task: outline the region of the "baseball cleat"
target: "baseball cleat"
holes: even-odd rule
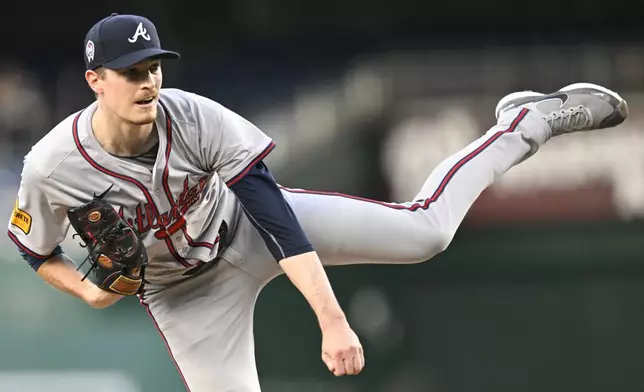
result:
[[[500,100],[495,110],[497,120],[502,112],[519,107],[524,107],[541,114],[552,130],[553,136],[568,133],[613,127],[622,123],[628,116],[627,102],[616,93],[601,86],[588,83],[575,83],[562,88],[556,92],[549,94],[527,91],[512,93]]]

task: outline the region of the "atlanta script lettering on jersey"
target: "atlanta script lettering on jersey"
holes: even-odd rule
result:
[[[152,229],[158,229],[162,227],[180,227],[184,225],[183,216],[189,208],[198,202],[205,187],[206,187],[208,176],[201,177],[196,184],[190,187],[188,177],[186,176],[183,183],[183,189],[170,211],[167,211],[162,213],[158,212],[156,208],[148,203],[138,204],[135,209],[135,217],[128,217],[124,219],[141,235]],[[119,216],[125,217],[122,205],[118,210]]]

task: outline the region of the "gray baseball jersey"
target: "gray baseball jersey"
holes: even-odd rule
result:
[[[235,197],[225,184],[242,175],[245,169],[268,154],[274,147],[272,140],[248,121],[217,103],[198,95],[175,89],[162,89],[156,123],[159,135],[158,155],[154,166],[149,168],[108,154],[100,147],[91,130],[91,118],[97,107],[95,103],[65,119],[35,145],[26,157],[16,205],[9,227],[10,236],[28,253],[36,257],[46,257],[66,236],[69,226],[66,216],[67,209],[84,203],[109,189],[105,197],[138,232],[143,240],[151,262],[146,272],[146,282],[165,285],[180,280],[186,270],[215,258],[223,235],[231,236],[240,213]]]

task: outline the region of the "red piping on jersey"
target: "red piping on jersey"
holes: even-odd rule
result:
[[[195,242],[188,233],[186,228],[185,225],[182,229],[187,240],[189,245],[193,247],[205,247],[210,249],[214,249],[215,244],[219,243],[220,239],[219,235],[217,236],[215,240],[212,244],[207,242]]]
[[[251,163],[247,165],[247,167],[234,177],[225,184],[230,187],[242,179],[252,168],[256,164],[261,160],[265,158],[275,147],[275,143],[271,141],[271,142]]]
[[[26,253],[33,257],[37,259],[42,260],[48,259],[51,255],[41,255],[33,251],[23,244],[20,241],[15,234],[13,234],[9,229],[7,233],[9,237],[19,248],[20,248]]]
[[[93,167],[97,170],[103,173],[130,183],[138,187],[143,193],[147,202],[154,210],[156,216],[160,216],[156,205],[148,190],[138,181],[131,177],[114,172],[100,165],[90,157],[83,147],[78,135],[78,121],[83,111],[82,111],[74,118],[73,123],[72,132],[75,143],[79,151],[85,160]],[[181,257],[176,250],[170,238],[166,236],[165,242],[170,252],[177,261],[177,262],[186,267],[191,267],[194,266]],[[165,231],[165,227],[159,221],[160,228]]]
[[[458,161],[447,173],[431,197],[423,200],[419,200],[409,206],[393,203],[389,203],[335,192],[313,191],[298,189],[292,189],[284,187],[280,185],[279,187],[284,190],[291,193],[299,193],[312,194],[342,197],[371,203],[394,209],[402,210],[415,211],[419,209],[423,210],[428,209],[431,204],[437,201],[444,191],[449,183],[457,172],[467,163],[482,152],[497,140],[504,134],[514,132],[519,124],[525,117],[529,110],[523,108],[507,129],[497,132],[484,143],[476,149]]]
[[[169,164],[172,142],[172,121],[167,107],[159,100],[160,105],[163,107],[166,117],[166,134],[167,143],[165,153],[165,164],[162,177],[162,185],[167,198],[172,208],[176,208],[176,203],[173,197],[170,189],[168,180],[169,172]],[[190,246],[195,247],[205,247],[212,250],[219,240],[218,236],[213,243],[203,242],[196,242],[188,235],[187,228],[184,224],[181,228]],[[185,220],[182,217],[182,219],[185,224]],[[203,263],[200,260],[199,263]]]
[[[171,359],[177,370],[183,383],[186,388],[188,392],[191,392],[186,380],[173,354],[171,350],[168,342],[165,336],[161,330],[157,322],[150,309],[149,305],[145,303],[141,296],[139,295],[140,304],[145,308],[147,313],[153,321],[155,327],[159,333],[163,341]]]

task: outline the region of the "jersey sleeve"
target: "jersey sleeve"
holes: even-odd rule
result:
[[[237,182],[258,162],[265,158],[275,147],[274,141],[248,120],[221,105],[207,98],[195,95],[197,106],[196,115],[198,125],[200,129],[200,158],[204,166],[208,169],[216,172],[230,187]]]
[[[65,210],[62,206],[56,207],[48,195],[51,191],[49,186],[48,179],[31,169],[26,164],[23,170],[21,181],[14,207],[10,217],[8,228],[8,236],[18,247],[23,255],[44,261],[53,255],[58,244],[62,242],[65,238],[68,227]]]

